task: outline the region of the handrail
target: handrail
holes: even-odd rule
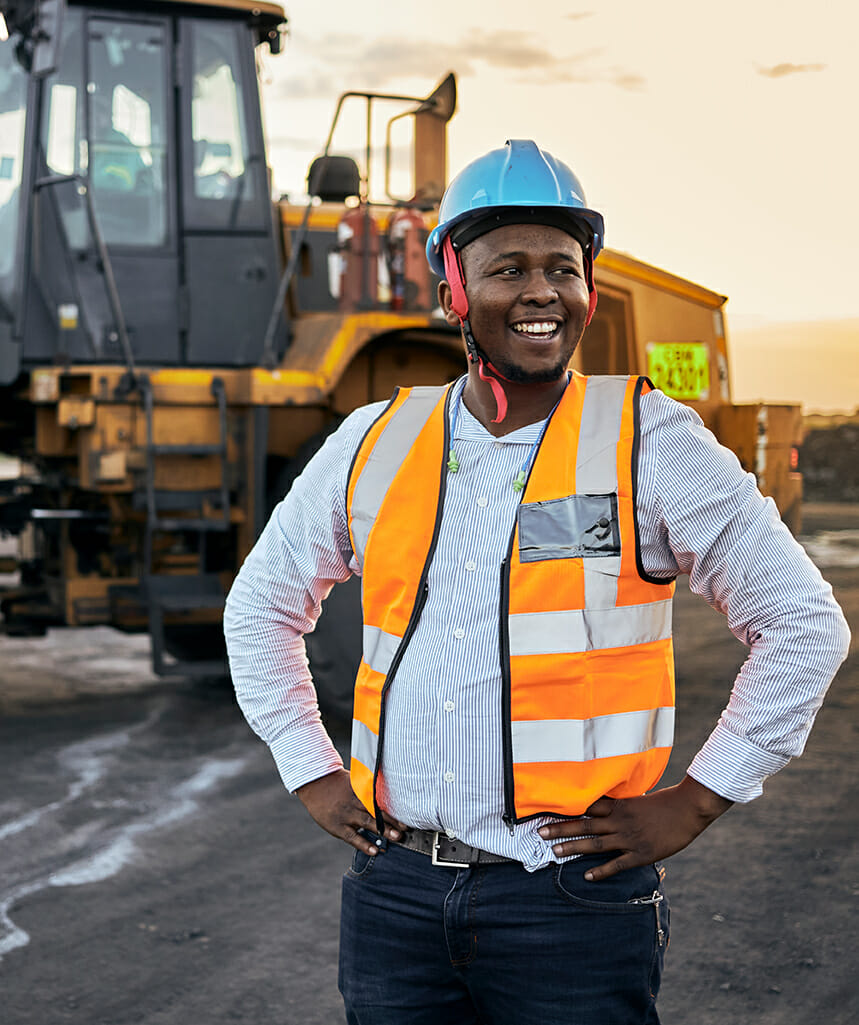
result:
[[[88,179],[78,173],[69,175],[53,175],[36,180],[33,187],[34,192],[47,188],[71,182],[77,183],[79,196],[84,197],[89,227],[97,252],[105,283],[105,289],[118,334],[126,365],[132,382],[136,380],[136,368],[108,250],[98,224]]]
[[[275,368],[274,337],[287,292],[296,271],[307,232],[314,198],[314,189],[323,178],[329,157],[334,133],[344,102],[350,98],[364,98],[367,102],[366,172],[363,179],[365,201],[369,201],[369,185],[371,154],[371,104],[374,99],[389,101],[425,104],[426,98],[402,95],[354,91],[349,91],[340,95],[322,154],[318,161],[313,179],[308,182],[309,199],[304,211],[301,223],[292,242],[291,254],[280,280],[264,338],[261,363],[265,369],[271,370]],[[364,255],[365,265],[370,255],[365,246]],[[364,269],[364,282],[367,278],[366,265]]]

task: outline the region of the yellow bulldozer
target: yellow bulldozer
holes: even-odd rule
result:
[[[340,98],[328,137],[308,172],[308,203],[272,202],[255,60],[256,47],[281,50],[286,15],[278,4],[235,0],[155,0],[139,4],[66,0],[0,0],[5,26],[0,54],[0,443],[6,473],[0,484],[0,534],[6,538],[0,606],[5,631],[38,633],[50,625],[104,624],[150,632],[157,673],[210,676],[225,671],[219,621],[226,590],[271,510],[326,434],[356,406],[389,397],[395,385],[448,382],[465,370],[462,342],[438,314],[435,285],[422,253],[446,180],[446,130],[456,106],[456,79],[450,74],[425,98],[353,91]],[[722,295],[610,249],[595,264],[600,306],[572,365],[586,373],[646,373],[668,394],[689,403],[740,457],[796,528],[802,485],[792,463],[800,427],[798,408],[732,405]],[[364,104],[368,125],[363,164],[334,150],[340,112],[346,104]],[[406,197],[391,194],[391,126],[411,120],[412,182]],[[337,646],[356,626],[354,595],[343,604],[335,639],[311,638],[311,659],[341,673]],[[370,181],[372,111],[389,109],[383,202]]]

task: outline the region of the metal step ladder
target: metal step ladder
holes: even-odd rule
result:
[[[209,677],[227,675],[226,659],[176,659],[167,655],[165,639],[165,618],[171,615],[224,608],[225,594],[219,575],[204,571],[205,539],[209,532],[226,532],[231,524],[227,454],[227,409],[224,382],[215,376],[210,388],[218,406],[219,440],[211,444],[156,444],[154,428],[155,404],[151,383],[143,377],[141,385],[146,422],[145,499],[146,516],[143,560],[142,589],[149,616],[153,670],[158,675]],[[169,491],[156,488],[156,462],[171,457],[213,457],[220,457],[220,482],[217,488]],[[153,572],[156,534],[192,531],[197,537],[198,561],[202,571],[192,574],[170,574]]]

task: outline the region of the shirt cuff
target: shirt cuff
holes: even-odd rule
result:
[[[285,787],[292,793],[305,784],[343,768],[343,762],[319,719],[272,740],[270,749]]]
[[[761,795],[765,779],[785,766],[790,758],[765,751],[733,733],[719,722],[702,748],[693,760],[688,770],[688,775],[726,799],[737,802],[746,803]]]

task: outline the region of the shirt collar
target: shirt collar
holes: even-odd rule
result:
[[[493,436],[467,408],[461,397],[467,380],[467,375],[455,383],[450,409],[451,425],[454,421],[456,404],[459,403],[459,414],[454,435],[455,439],[467,441],[490,442],[497,442],[501,444],[533,444],[540,434],[547,418],[520,428],[500,437]]]

